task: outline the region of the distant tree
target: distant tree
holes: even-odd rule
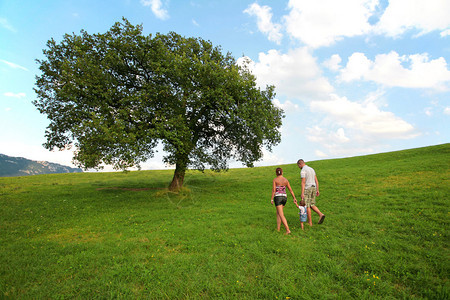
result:
[[[42,51],[47,59],[37,60],[42,74],[36,78],[36,91],[38,98],[33,103],[41,113],[46,114],[50,121],[45,134],[47,140],[44,146],[48,149],[64,149],[75,146],[74,163],[83,168],[101,168],[101,164],[108,164],[119,170],[136,166],[152,157],[159,140],[163,143],[165,153],[164,162],[176,166],[169,189],[178,190],[182,185],[187,168],[203,170],[208,167],[217,171],[227,169],[229,159],[235,159],[250,167],[261,158],[263,145],[269,150],[281,141],[279,129],[282,124],[283,111],[273,105],[274,87],[268,85],[264,91],[256,86],[255,79],[246,66],[238,66],[230,53],[223,54],[220,47],[213,47],[212,43],[199,38],[185,38],[173,32],[166,35],[160,34],[143,36],[142,26],[134,26],[124,19],[104,34],[89,34],[82,29],[80,35],[66,34],[58,44],[53,38],[47,42],[47,48]]]

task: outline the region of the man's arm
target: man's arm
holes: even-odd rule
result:
[[[303,201],[304,197],[305,187],[306,182],[306,178],[304,176],[301,180],[301,198]]]
[[[315,176],[315,180],[316,190],[316,196],[319,196],[320,194],[319,189],[319,185],[318,181],[317,176]]]

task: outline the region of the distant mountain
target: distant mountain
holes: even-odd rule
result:
[[[0,153],[0,177],[24,176],[33,175],[45,174],[64,173],[75,173],[82,172],[82,169],[78,168],[74,168],[54,163],[43,161],[35,161],[19,157],[11,157]]]

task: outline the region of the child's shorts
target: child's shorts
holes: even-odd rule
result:
[[[300,214],[300,222],[307,222],[307,214]]]

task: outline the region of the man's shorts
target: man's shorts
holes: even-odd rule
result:
[[[275,206],[277,206],[281,205],[285,206],[287,201],[287,197],[285,196],[275,196],[274,199]]]
[[[309,207],[316,206],[316,200],[315,202],[316,194],[316,187],[310,187],[306,189],[305,190],[304,194],[305,198],[304,199],[306,203],[306,207]]]

